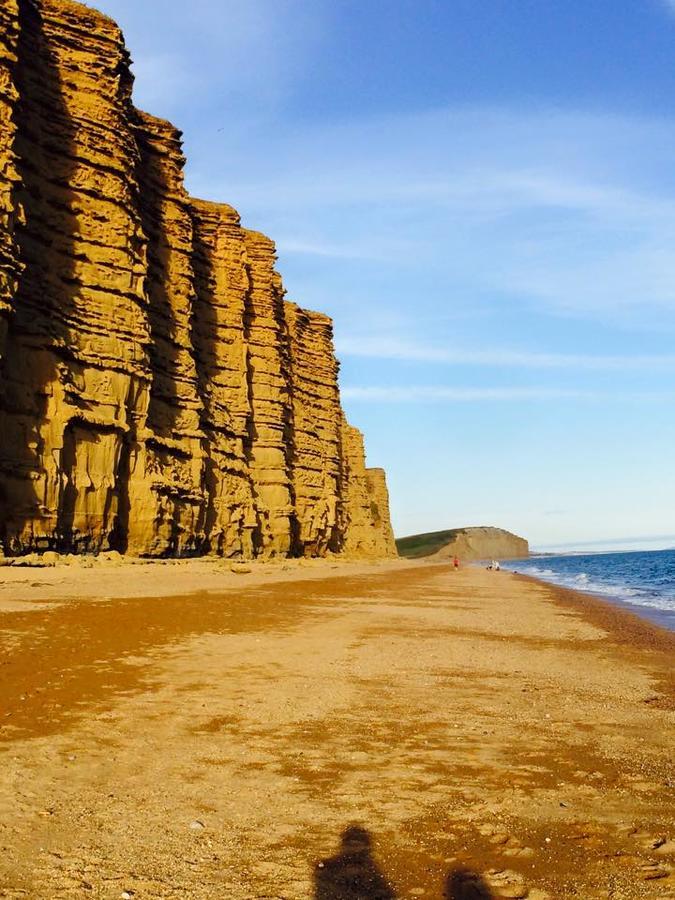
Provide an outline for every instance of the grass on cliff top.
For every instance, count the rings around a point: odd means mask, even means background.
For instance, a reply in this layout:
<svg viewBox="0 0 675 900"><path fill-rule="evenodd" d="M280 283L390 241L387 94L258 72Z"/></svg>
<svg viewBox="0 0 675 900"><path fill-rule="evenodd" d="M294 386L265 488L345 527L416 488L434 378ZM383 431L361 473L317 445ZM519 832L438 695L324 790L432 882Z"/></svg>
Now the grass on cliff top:
<svg viewBox="0 0 675 900"><path fill-rule="evenodd" d="M400 556L411 558L415 558L427 556L436 552L444 546L464 529L459 528L404 537L396 540L396 545Z"/></svg>

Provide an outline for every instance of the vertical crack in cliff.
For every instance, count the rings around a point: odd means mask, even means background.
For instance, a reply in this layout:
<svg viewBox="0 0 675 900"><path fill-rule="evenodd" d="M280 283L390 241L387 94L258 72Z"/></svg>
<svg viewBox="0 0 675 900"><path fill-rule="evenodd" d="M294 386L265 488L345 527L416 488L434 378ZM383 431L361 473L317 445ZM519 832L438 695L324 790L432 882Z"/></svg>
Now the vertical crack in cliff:
<svg viewBox="0 0 675 900"><path fill-rule="evenodd" d="M184 189L181 133L170 123L133 108L129 56L117 25L106 16L71 0L4 0L0 13L0 375L0 538L5 554L49 549L94 553L108 548L149 556L207 553L243 558L346 552L373 556L394 554L383 472L365 469L361 435L343 422L330 319L286 302L271 239L241 227L238 214L229 206L190 198Z"/></svg>
<svg viewBox="0 0 675 900"><path fill-rule="evenodd" d="M200 552L207 538L203 530L205 505L204 440L200 419L202 406L192 345L191 322L194 296L193 249L193 224L182 175L184 164L179 132L169 123L136 110L135 133L140 153L138 171L141 223L148 242L146 287L150 336L149 355L152 373L143 466L133 485L132 504L155 514L152 523L154 551L167 555L181 555ZM136 538L139 544L147 544L148 535L142 533Z"/></svg>
<svg viewBox="0 0 675 900"><path fill-rule="evenodd" d="M252 444L252 392L248 358L247 306L250 280L242 230L237 212L227 205L192 199L193 237L193 264L195 276L195 299L192 315L192 334L202 408L202 422L206 443L206 488L208 496L205 523L209 551L224 555L252 557L260 550L256 498L250 474L250 448Z"/></svg>

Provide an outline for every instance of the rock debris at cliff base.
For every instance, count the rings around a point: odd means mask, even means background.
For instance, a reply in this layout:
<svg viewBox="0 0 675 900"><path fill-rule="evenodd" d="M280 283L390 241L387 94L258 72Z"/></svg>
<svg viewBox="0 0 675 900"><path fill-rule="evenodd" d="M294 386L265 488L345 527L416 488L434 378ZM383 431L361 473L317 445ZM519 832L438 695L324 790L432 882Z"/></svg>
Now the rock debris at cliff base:
<svg viewBox="0 0 675 900"><path fill-rule="evenodd" d="M181 135L174 125L133 108L129 57L119 27L101 13L69 0L3 0L0 15L0 542L7 555L55 549L76 552L115 550L141 556L212 554L245 558L336 553L370 556L395 555L384 472L365 468L362 435L345 422L340 401L330 318L286 302L272 240L244 228L232 207L191 198L184 189Z"/></svg>

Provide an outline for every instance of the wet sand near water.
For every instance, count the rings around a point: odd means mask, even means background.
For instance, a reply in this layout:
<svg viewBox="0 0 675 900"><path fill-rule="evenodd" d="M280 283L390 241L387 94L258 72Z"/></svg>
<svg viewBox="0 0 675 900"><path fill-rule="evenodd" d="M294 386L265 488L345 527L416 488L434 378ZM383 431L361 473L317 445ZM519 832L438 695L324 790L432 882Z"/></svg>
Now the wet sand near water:
<svg viewBox="0 0 675 900"><path fill-rule="evenodd" d="M345 856L335 859L345 828L358 825L372 840L372 858L396 897L441 898L448 875L464 868L480 873L493 897L566 898L675 898L675 693L671 674L675 637L606 603L509 573L418 563L270 567L221 577L199 561L182 568L122 566L118 571L0 570L0 898L326 898Z"/></svg>

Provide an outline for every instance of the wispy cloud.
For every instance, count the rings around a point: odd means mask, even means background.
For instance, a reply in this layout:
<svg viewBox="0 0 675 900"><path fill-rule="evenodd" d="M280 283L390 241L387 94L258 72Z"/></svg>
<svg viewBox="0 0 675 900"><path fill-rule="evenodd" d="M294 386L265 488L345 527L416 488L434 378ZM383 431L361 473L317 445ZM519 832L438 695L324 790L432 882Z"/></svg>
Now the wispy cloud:
<svg viewBox="0 0 675 900"><path fill-rule="evenodd" d="M426 385L420 386L346 386L341 389L342 397L350 401L388 403L431 402L524 401L575 400L613 402L617 403L632 402L642 403L646 402L669 403L675 402L675 391L606 391L602 390L549 387L453 387Z"/></svg>
<svg viewBox="0 0 675 900"><path fill-rule="evenodd" d="M313 51L321 42L328 10L323 0L309 5L299 0L248 0L244 3L233 0L191 0L188 16L184 6L176 3L165 3L159 16L156 3L139 4L136 0L99 0L97 5L121 25L134 62L136 103L159 115L171 115L190 106L200 113L208 107L208 128L215 133L214 115L218 115L224 132L234 127L232 112L274 106L280 98L285 96L294 80L311 62Z"/></svg>
<svg viewBox="0 0 675 900"><path fill-rule="evenodd" d="M339 337L336 345L339 356L422 362L462 366L522 368L529 369L547 369L632 372L675 371L675 355L650 355L616 356L552 353L497 349L473 350L454 349L421 342L408 341L394 337L366 336L347 336Z"/></svg>
<svg viewBox="0 0 675 900"><path fill-rule="evenodd" d="M198 82L194 71L184 65L184 60L177 54L158 52L141 54L133 66L135 80L134 101L136 105L152 113L164 111L168 98L173 104L180 98L194 92L198 87Z"/></svg>
<svg viewBox="0 0 675 900"><path fill-rule="evenodd" d="M311 256L335 259L357 260L362 259L377 260L378 256L372 248L367 249L360 245L351 245L347 242L333 243L317 241L310 238L301 239L282 236L276 236L275 243L278 253L305 256ZM380 257L385 263L386 255Z"/></svg>
<svg viewBox="0 0 675 900"><path fill-rule="evenodd" d="M335 269L322 268L320 289L324 294L330 274L361 276L357 264L368 260L391 272L391 284L421 305L438 310L440 297L507 299L543 314L590 319L606 319L632 326L661 328L665 316L675 314L675 185L672 178L672 147L675 142L675 120L541 109L522 112L479 107L443 109L427 112L275 129L274 154L255 157L248 146L228 140L214 144L194 165L190 177L195 192L229 200L239 207L245 219L269 232L286 235L280 243L282 267L289 273L289 288L296 295L294 258L311 255L335 260ZM371 295L383 307L390 305L381 274ZM419 272L433 283L433 292L419 292ZM335 296L335 309L344 298Z"/></svg>
<svg viewBox="0 0 675 900"><path fill-rule="evenodd" d="M378 386L345 386L341 391L343 398L353 401L396 403L423 402L530 401L543 401L555 399L585 399L589 400L608 399L617 396L598 391L551 388L507 387L460 388L436 386L420 386L400 387ZM622 395L621 399L625 399L627 395ZM636 395L642 397L646 395Z"/></svg>

